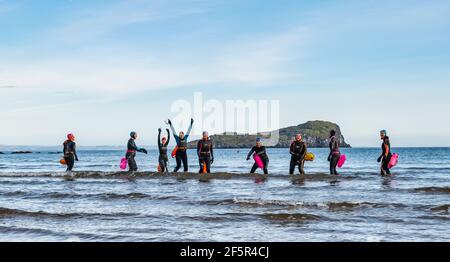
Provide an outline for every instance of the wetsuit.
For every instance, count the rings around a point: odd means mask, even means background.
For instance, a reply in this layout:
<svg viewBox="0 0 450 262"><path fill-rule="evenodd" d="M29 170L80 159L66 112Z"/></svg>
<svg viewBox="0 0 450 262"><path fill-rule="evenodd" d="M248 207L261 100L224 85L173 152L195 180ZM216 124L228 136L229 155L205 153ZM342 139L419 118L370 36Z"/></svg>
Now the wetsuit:
<svg viewBox="0 0 450 262"><path fill-rule="evenodd" d="M332 136L330 140L329 146L330 150L330 154L329 155L328 160L330 163L330 174L334 175L338 175L336 168L341 155L339 147L339 140L334 136Z"/></svg>
<svg viewBox="0 0 450 262"><path fill-rule="evenodd" d="M130 138L127 145L127 151L126 156L125 156L128 161L129 169L129 171L137 171L138 169L137 164L135 160L136 152L140 152L147 153L147 151L146 150L142 148L138 148L136 145L135 140L134 138Z"/></svg>
<svg viewBox="0 0 450 262"><path fill-rule="evenodd" d="M187 146L187 141L189 136L192 129L193 124L192 121L187 132L183 138L184 139L182 139L177 135L175 130L171 124L170 126L172 131L178 147L176 154L176 162L177 164L174 170L174 172L179 172L177 171L181 168L181 164L183 164L184 169L184 173L188 171Z"/></svg>
<svg viewBox="0 0 450 262"><path fill-rule="evenodd" d="M262 161L264 166L263 168L264 174L268 174L268 170L269 158L267 154L266 149L264 146L258 147L254 146L250 151L247 156L247 160L248 158L249 160L253 153L254 154L258 154L260 157ZM258 167L257 163L255 162L251 169L250 173L255 173Z"/></svg>
<svg viewBox="0 0 450 262"><path fill-rule="evenodd" d="M305 175L304 170L305 157L307 150L306 143L302 142L304 141L298 141L296 140L291 143L290 150L291 157L289 174L294 174L294 170L296 165L298 165L299 171L301 175Z"/></svg>
<svg viewBox="0 0 450 262"><path fill-rule="evenodd" d="M64 159L67 165L67 170L65 171L72 171L74 164L75 161L78 161L78 159L76 151L76 143L70 140L66 140L63 144L63 147Z"/></svg>
<svg viewBox="0 0 450 262"><path fill-rule="evenodd" d="M213 148L213 144L211 140L209 139L205 140L203 139L198 142L197 147L197 152L199 159L199 167L200 165L199 173L203 173L204 164L206 166L207 173L210 173L210 168L211 164L214 160Z"/></svg>
<svg viewBox="0 0 450 262"><path fill-rule="evenodd" d="M167 131L167 140L165 144L162 144L161 139L161 130L159 130L158 139L159 159L158 159L161 170L161 172L165 172L168 173L168 163L167 148L169 144L170 140L170 133L168 129L166 129Z"/></svg>
<svg viewBox="0 0 450 262"><path fill-rule="evenodd" d="M388 166L392 156L391 152L391 148L390 144L389 137L386 136L383 141L382 145L381 146L382 150L382 154L379 158L379 163L381 160L381 175L389 175L391 174L389 169Z"/></svg>

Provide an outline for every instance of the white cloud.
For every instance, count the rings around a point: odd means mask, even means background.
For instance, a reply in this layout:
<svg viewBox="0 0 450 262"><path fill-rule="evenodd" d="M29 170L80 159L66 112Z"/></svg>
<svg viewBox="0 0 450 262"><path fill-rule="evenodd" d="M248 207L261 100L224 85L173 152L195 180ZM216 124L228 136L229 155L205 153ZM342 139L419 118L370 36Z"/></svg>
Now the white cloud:
<svg viewBox="0 0 450 262"><path fill-rule="evenodd" d="M100 93L107 91L118 92L125 92L211 84L233 84L246 86L255 85L269 85L276 82L292 80L292 73L286 65L300 53L301 43L306 40L307 28L295 28L282 32L259 35L248 34L243 38L234 37L223 43L217 43L212 46L200 43L197 51L184 46L182 42L173 44L178 47L175 53L170 49L159 48L158 50L143 47L143 51L134 51L126 45L99 51L96 45L81 43L86 40L95 40L119 27L144 22L151 27L153 21L178 17L206 11L213 4L199 0L181 1L154 1L135 0L115 2L97 10L85 10L69 16L70 21L62 26L52 30L34 45L13 47L8 47L3 54L9 53L14 55L4 55L0 65L0 86L16 86L22 88L67 89ZM85 48L92 47L90 51L71 51L71 47L65 49L63 44L54 44L63 41L75 41ZM201 52L207 49L207 55Z"/></svg>
<svg viewBox="0 0 450 262"><path fill-rule="evenodd" d="M285 64L295 57L293 53L298 53L305 34L305 29L297 29L277 34L236 41L233 44L215 48L213 57L203 57L192 54L192 60L167 62L163 55L154 56L150 55L144 56L138 53L132 53L122 54L113 50L107 53L97 54L86 53L79 55L49 58L41 60L14 57L0 64L0 84L4 85L31 88L41 88L70 89L88 92L126 92L199 85L228 83L246 85L266 85L279 81L291 79L292 75L287 71Z"/></svg>
<svg viewBox="0 0 450 262"><path fill-rule="evenodd" d="M49 32L49 37L65 42L81 43L88 40L95 40L95 38L101 36L121 27L134 24L143 23L166 19L170 19L197 14L204 12L206 8L192 4L200 1L161 0L149 1L141 0L128 0L113 3L108 2L106 6L102 8L91 9L78 12L70 18L68 22L61 26Z"/></svg>
<svg viewBox="0 0 450 262"><path fill-rule="evenodd" d="M176 68L167 69L149 64L133 64L132 61L124 61L121 63L115 63L105 59L104 62L93 63L87 60L72 58L64 59L64 63L58 60L43 62L37 62L33 64L10 66L0 74L0 79L6 83L13 83L18 87L41 88L74 89L81 91L127 91L161 88L179 86L196 83L201 83L202 79L194 79L192 74L187 71Z"/></svg>

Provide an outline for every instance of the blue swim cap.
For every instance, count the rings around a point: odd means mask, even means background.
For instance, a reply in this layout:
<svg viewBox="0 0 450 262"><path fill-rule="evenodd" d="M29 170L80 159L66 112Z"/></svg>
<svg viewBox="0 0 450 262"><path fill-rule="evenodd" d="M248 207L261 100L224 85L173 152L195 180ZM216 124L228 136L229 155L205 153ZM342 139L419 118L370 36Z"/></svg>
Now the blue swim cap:
<svg viewBox="0 0 450 262"><path fill-rule="evenodd" d="M256 142L261 142L261 138L257 137L259 138L256 138Z"/></svg>
<svg viewBox="0 0 450 262"><path fill-rule="evenodd" d="M134 131L130 132L130 137L134 137L138 134Z"/></svg>
<svg viewBox="0 0 450 262"><path fill-rule="evenodd" d="M386 130L382 130L381 129L380 134L385 134L383 135L387 136L387 131Z"/></svg>

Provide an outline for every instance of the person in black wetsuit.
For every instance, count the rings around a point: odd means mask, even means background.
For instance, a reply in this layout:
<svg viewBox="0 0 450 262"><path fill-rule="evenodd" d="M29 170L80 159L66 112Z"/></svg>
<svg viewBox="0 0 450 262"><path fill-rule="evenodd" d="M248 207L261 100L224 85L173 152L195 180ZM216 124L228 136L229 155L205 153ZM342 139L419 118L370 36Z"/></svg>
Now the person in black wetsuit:
<svg viewBox="0 0 450 262"><path fill-rule="evenodd" d="M167 148L169 144L170 140L170 133L169 129L166 129L167 133L167 138L165 137L164 136L161 140L161 128L159 128L158 131L158 141L159 157L158 159L160 168L160 172L164 172L168 173L168 163Z"/></svg>
<svg viewBox="0 0 450 262"><path fill-rule="evenodd" d="M207 173L210 173L210 167L211 165L214 161L213 144L211 140L209 138L208 132L204 131L206 132L203 132L203 137L202 139L198 141L197 148L197 152L199 159L199 167L200 165L199 173L203 173L204 165L206 165L206 169Z"/></svg>
<svg viewBox="0 0 450 262"><path fill-rule="evenodd" d="M183 164L184 170L184 172L188 172L188 166L187 149L188 143L187 141L188 139L193 126L194 121L192 118L191 121L190 125L186 134L183 133L185 132L180 132L179 135L176 135L176 132L172 124L171 120L168 120L168 122L172 131L177 144L176 158L176 162L177 164L174 170L174 172L179 172L177 171L181 168L181 164Z"/></svg>
<svg viewBox="0 0 450 262"><path fill-rule="evenodd" d="M78 158L76 150L75 136L72 134L68 134L67 136L67 140L63 143L63 147L64 159L67 165L67 170L65 171L72 171L75 161L78 161Z"/></svg>
<svg viewBox="0 0 450 262"><path fill-rule="evenodd" d="M262 161L264 166L263 168L264 174L268 174L268 170L269 158L266 151L266 148L262 145L261 140L262 139L258 138L257 137L256 144L250 151L247 156L247 161L251 159L249 158L253 155L251 154L258 154ZM255 173L258 167L257 163L255 162L251 169L250 173Z"/></svg>
<svg viewBox="0 0 450 262"><path fill-rule="evenodd" d="M303 142L301 133L295 136L295 140L291 143L290 148L291 159L290 164L290 169L289 174L292 175L294 174L295 166L298 165L299 171L301 175L305 174L304 170L305 156L307 152L307 147L305 142Z"/></svg>
<svg viewBox="0 0 450 262"><path fill-rule="evenodd" d="M135 141L138 137L137 133L133 131L133 132L130 133L130 138L127 144L127 151L126 156L125 156L128 161L129 169L129 171L133 172L138 170L137 164L135 160L136 152L141 152L146 154L148 153L146 149L137 147Z"/></svg>
<svg viewBox="0 0 450 262"><path fill-rule="evenodd" d="M391 150L390 140L387 134L386 130L382 130L381 132L380 130L380 137L383 142L381 146L382 150L382 154L380 156L377 160L380 164L381 161L381 175L391 175L388 165L392 157Z"/></svg>
<svg viewBox="0 0 450 262"><path fill-rule="evenodd" d="M333 175L338 175L336 168L341 155L339 147L339 140L336 136L336 132L332 129L330 132L330 140L329 144L330 152L328 158L329 163L330 161L330 174Z"/></svg>

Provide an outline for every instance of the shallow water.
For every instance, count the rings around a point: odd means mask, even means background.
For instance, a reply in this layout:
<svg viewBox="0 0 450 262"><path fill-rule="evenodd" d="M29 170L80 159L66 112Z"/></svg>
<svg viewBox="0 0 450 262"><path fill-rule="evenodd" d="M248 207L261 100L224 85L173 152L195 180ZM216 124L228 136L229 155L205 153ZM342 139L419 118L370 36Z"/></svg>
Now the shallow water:
<svg viewBox="0 0 450 262"><path fill-rule="evenodd" d="M450 241L450 148L404 148L392 149L400 155L400 162L390 177L380 177L377 160L379 149L364 148L344 149L348 161L338 177L326 175L328 168L327 149L312 149L318 159L306 165L307 177L287 176L289 157L286 149L269 149L270 161L269 176L247 175L252 163L245 161L246 150L217 150L213 171L218 173L209 175L185 174L162 176L152 173L156 168L156 150L151 150L149 155L138 155L138 163L142 171L133 177L117 169L123 152L119 150L80 150L74 179L66 177L61 166L58 162L60 155L54 153L60 148L33 148L34 154L13 155L0 148L5 154L0 155L0 241ZM190 168L194 173L198 168L194 151L190 151Z"/></svg>

